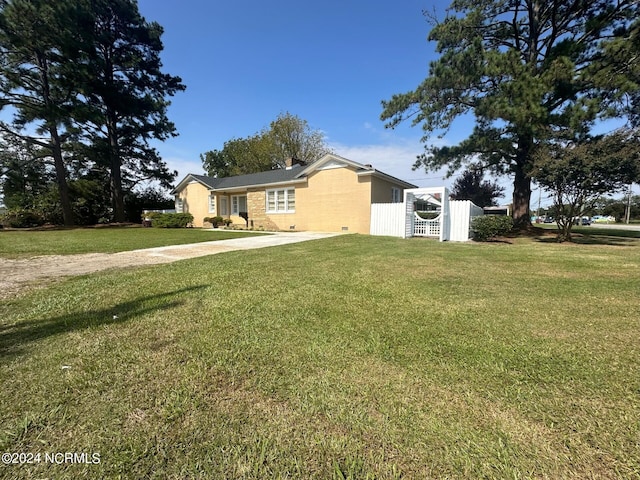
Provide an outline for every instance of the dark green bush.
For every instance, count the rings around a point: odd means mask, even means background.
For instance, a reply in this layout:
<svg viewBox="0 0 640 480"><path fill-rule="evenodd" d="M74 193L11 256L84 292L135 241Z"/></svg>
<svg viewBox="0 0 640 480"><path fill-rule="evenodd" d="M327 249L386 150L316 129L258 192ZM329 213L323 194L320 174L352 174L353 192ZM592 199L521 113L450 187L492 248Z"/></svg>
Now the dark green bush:
<svg viewBox="0 0 640 480"><path fill-rule="evenodd" d="M14 228L26 228L40 226L46 223L45 220L41 214L33 210L19 208L15 208L8 211L1 217L0 221L4 226Z"/></svg>
<svg viewBox="0 0 640 480"><path fill-rule="evenodd" d="M510 232L513 226L513 221L511 217L498 215L486 215L473 218L471 227L473 239L477 241L486 241L497 236L504 235Z"/></svg>
<svg viewBox="0 0 640 480"><path fill-rule="evenodd" d="M158 228L184 228L190 225L193 221L193 215L189 213L158 213L153 215L152 220L152 226Z"/></svg>
<svg viewBox="0 0 640 480"><path fill-rule="evenodd" d="M221 216L216 216L212 217L204 217L203 222L206 223L211 223L212 227L215 228L223 224L224 220Z"/></svg>

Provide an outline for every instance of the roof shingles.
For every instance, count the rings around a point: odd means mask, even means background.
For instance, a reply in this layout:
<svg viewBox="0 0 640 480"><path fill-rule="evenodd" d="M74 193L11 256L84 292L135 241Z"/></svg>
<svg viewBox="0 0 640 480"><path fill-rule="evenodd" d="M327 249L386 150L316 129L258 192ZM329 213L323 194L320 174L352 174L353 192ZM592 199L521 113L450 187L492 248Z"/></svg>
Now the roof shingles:
<svg viewBox="0 0 640 480"><path fill-rule="evenodd" d="M415 186L374 169L369 165L364 165L333 155L326 155L325 157L309 165L303 167L296 165L289 169L278 169L249 174L220 178L215 178L203 175L190 174L172 191L173 195L177 192L191 179L198 181L212 190L216 190L221 191L276 184L291 182L302 176L303 177L315 168L323 165L330 161L335 161L349 165L358 172L368 173L381 175L394 180L411 188Z"/></svg>
<svg viewBox="0 0 640 480"><path fill-rule="evenodd" d="M295 167L290 169L280 169L229 177L217 178L201 175L192 174L191 176L212 189L221 190L279 183L294 180L296 176L301 170Z"/></svg>

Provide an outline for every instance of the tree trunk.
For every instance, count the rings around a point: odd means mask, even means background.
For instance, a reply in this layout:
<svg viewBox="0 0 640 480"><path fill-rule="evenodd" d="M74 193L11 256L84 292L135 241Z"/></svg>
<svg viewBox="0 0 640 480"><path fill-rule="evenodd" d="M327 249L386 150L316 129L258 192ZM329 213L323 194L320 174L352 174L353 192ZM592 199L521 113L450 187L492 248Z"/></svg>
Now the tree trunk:
<svg viewBox="0 0 640 480"><path fill-rule="evenodd" d="M523 172L522 168L516 168L513 188L513 200L512 215L514 223L514 228L519 229L525 229L531 226L530 211L531 185L531 178Z"/></svg>
<svg viewBox="0 0 640 480"><path fill-rule="evenodd" d="M514 175L512 207L512 215L514 224L514 228L519 230L531 228L530 210L531 188L531 179L526 168L531 162L531 156L533 152L533 143L532 138L528 135L522 135L519 140L516 163L514 170Z"/></svg>
<svg viewBox="0 0 640 480"><path fill-rule="evenodd" d="M63 216L63 221L65 226L73 226L74 222L67 180L67 174L62 153L61 141L55 119L47 119L48 129L51 139L51 148L56 174L56 179ZM49 79L49 65L47 59L42 55L36 55L37 63L40 69L40 79L42 87L42 99L46 109L50 111L53 104L51 97Z"/></svg>
<svg viewBox="0 0 640 480"><path fill-rule="evenodd" d="M56 180L58 188L63 217L64 226L73 226L74 224L73 212L71 204L67 179L67 173L64 163L58 130L55 126L50 126L49 131L51 138L51 145L52 155L54 159L54 163L56 175Z"/></svg>
<svg viewBox="0 0 640 480"><path fill-rule="evenodd" d="M113 112L107 112L107 127L109 144L110 174L110 185L113 210L113 220L116 222L125 222L126 218L125 214L124 197L122 189L121 162L117 134L117 121Z"/></svg>

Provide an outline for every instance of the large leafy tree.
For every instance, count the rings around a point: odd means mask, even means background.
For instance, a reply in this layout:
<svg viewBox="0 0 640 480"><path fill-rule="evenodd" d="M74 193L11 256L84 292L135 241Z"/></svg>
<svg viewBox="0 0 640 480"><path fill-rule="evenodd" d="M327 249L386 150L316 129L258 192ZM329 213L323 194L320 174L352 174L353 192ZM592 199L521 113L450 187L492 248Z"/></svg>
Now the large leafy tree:
<svg viewBox="0 0 640 480"><path fill-rule="evenodd" d="M533 173L538 183L552 194L556 211L563 213L557 220L559 230L558 237L560 241L571 240L571 232L574 218L581 216L583 211L592 208L601 195L619 191L640 177L640 135L638 131L630 130L621 130L609 135L596 137L583 140L578 143L555 143L546 145L536 153Z"/></svg>
<svg viewBox="0 0 640 480"><path fill-rule="evenodd" d="M163 73L160 55L163 49L161 38L163 30L159 24L146 21L140 14L135 0L90 0L90 28L89 41L86 45L83 82L86 107L83 117L79 119L86 130L92 157L97 161L108 168L110 175L110 184L115 221L125 221L125 191L139 181L153 179L168 185L175 177L176 173L169 171L156 150L150 146L149 139L163 140L176 135L175 126L167 118L168 97L185 89L180 78Z"/></svg>
<svg viewBox="0 0 640 480"><path fill-rule="evenodd" d="M224 143L223 150L214 150L206 152L200 156L204 169L208 175L215 177L222 177L260 172L272 169L284 168L286 159L293 158L304 163L310 163L331 152L330 148L324 143L324 137L321 131L311 129L307 121L287 112L279 116L260 132L248 137L232 139Z"/></svg>
<svg viewBox="0 0 640 480"><path fill-rule="evenodd" d="M74 27L82 23L81 16L73 0L51 2L44 0L14 0L0 2L0 107L13 113L13 121L0 123L3 132L25 140L46 150L53 160L64 223L71 226L74 222L67 180L67 170L63 145L68 138L68 128L70 116L78 90L74 79L79 58L77 46L78 36Z"/></svg>
<svg viewBox="0 0 640 480"><path fill-rule="evenodd" d="M200 159L202 163L203 168L208 175L215 178L224 178L232 175L232 159L227 154L223 147L222 151L217 149L208 151L200 155Z"/></svg>
<svg viewBox="0 0 640 480"><path fill-rule="evenodd" d="M454 0L445 20L435 23L428 40L437 42L438 59L430 64L429 75L414 91L396 95L383 103L382 117L390 128L411 117L413 125L423 125L425 143L435 132L446 133L456 118L475 115L475 127L468 138L453 147L428 147L415 163L414 168L438 169L447 164L452 173L466 161L479 161L496 173L512 175L513 181L513 213L515 226L521 228L530 225L531 175L535 151L550 135L557 136L565 130L585 135L600 117L626 115L623 100L639 90L623 54L606 56L612 47L625 51L632 42L638 16L638 2L634 0L565 1L561 0Z"/></svg>
<svg viewBox="0 0 640 480"><path fill-rule="evenodd" d="M324 141L324 136L321 131L311 129L307 121L287 112L278 116L276 120L271 122L268 130L262 132L262 136L268 141L272 159L272 163L279 168L284 168L284 162L286 158L294 158L306 164L313 162L331 151Z"/></svg>
<svg viewBox="0 0 640 480"><path fill-rule="evenodd" d="M208 151L200 155L204 170L211 176L217 178L254 173L269 170L278 167L273 161L271 144L269 139L259 134L244 138L232 139L224 143L223 150L218 150Z"/></svg>

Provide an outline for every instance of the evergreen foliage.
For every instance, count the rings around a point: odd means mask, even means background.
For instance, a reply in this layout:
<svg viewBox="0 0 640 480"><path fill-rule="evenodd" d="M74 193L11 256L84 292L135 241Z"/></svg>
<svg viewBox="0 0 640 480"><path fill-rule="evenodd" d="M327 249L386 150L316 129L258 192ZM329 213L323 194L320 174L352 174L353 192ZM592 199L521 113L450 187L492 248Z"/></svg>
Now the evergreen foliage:
<svg viewBox="0 0 640 480"><path fill-rule="evenodd" d="M0 124L5 144L1 167L2 171L24 171L41 168L43 159L47 159L46 175L54 174L63 222L68 225L82 220L74 207L70 183L78 181L100 182L108 187L109 203L103 209L110 220L121 222L127 219L125 198L143 181L154 180L167 188L177 173L169 170L149 141L153 139L163 140L176 134L175 127L166 116L167 98L184 89L180 78L163 73L160 59L162 27L141 17L135 0L5 0L0 3L0 108L13 112L13 120ZM38 154L17 163L23 151L36 149ZM3 189L15 190L17 186L5 183ZM20 201L24 207L30 201L26 197Z"/></svg>
<svg viewBox="0 0 640 480"><path fill-rule="evenodd" d="M470 168L466 169L458 179L454 183L451 192L451 198L454 200L469 200L479 207L484 207L497 205L497 198L502 197L505 189L496 183L484 179L484 174L480 165L472 165Z"/></svg>
<svg viewBox="0 0 640 480"><path fill-rule="evenodd" d="M414 167L435 170L447 165L451 174L468 161L481 161L486 168L513 177L513 215L516 227L530 226L531 174L535 152L548 136L568 131L586 135L598 119L631 116L630 100L639 96L638 61L630 65L629 58L638 58L639 3L633 0L580 2L523 0L505 2L496 0L455 0L443 21L434 20L428 39L435 42L439 58L430 64L428 76L415 90L394 96L383 104L382 117L390 128L407 119L424 128L424 143L436 132L444 135L458 117L474 115L475 128L468 138L456 145L443 147L427 146L425 153L418 157Z"/></svg>

